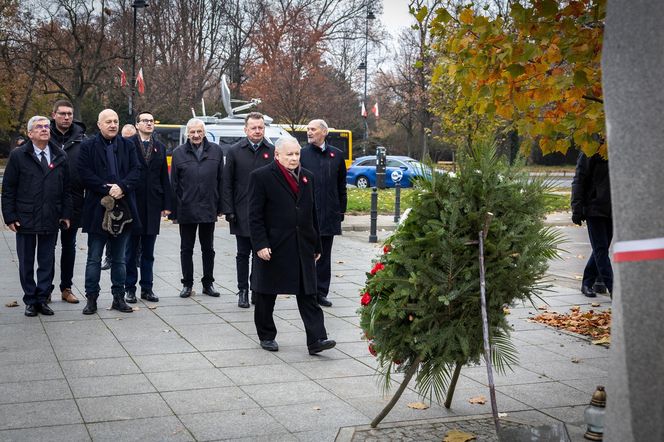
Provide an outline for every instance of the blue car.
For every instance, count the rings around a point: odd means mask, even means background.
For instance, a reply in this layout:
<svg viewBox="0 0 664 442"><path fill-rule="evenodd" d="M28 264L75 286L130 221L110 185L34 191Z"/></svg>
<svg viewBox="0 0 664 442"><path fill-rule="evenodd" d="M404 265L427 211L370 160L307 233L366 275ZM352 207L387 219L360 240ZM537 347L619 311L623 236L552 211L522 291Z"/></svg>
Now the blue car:
<svg viewBox="0 0 664 442"><path fill-rule="evenodd" d="M395 178L401 177L401 187L409 187L413 186L412 179L417 176L421 176L426 174L428 170L427 166L414 159L407 156L390 156L388 155L386 159L386 174L385 183L388 188L395 187ZM348 170L346 179L348 184L357 186L359 188L366 188L376 186L376 156L364 156L356 159Z"/></svg>

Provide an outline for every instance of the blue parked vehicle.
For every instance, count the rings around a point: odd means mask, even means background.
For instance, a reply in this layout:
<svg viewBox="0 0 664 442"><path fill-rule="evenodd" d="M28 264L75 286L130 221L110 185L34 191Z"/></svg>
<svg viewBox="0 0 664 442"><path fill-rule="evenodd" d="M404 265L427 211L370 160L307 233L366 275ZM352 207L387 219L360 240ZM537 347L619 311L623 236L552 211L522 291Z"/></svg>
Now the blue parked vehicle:
<svg viewBox="0 0 664 442"><path fill-rule="evenodd" d="M409 187L413 186L412 179L417 176L422 176L426 174L429 169L426 165L414 159L407 156L392 156L388 155L386 158L386 174L385 181L386 187L390 188L395 187L395 178L401 175L401 187ZM347 172L347 184L354 185L360 188L376 187L376 156L364 156L356 159Z"/></svg>

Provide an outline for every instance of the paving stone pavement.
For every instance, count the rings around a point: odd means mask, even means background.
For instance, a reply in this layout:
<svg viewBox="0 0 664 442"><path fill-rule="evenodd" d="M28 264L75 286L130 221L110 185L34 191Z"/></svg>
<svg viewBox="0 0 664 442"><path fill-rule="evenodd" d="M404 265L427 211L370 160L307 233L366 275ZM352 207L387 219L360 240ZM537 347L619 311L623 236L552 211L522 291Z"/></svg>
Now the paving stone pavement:
<svg viewBox="0 0 664 442"><path fill-rule="evenodd" d="M335 349L311 357L307 352L302 325L293 296L279 296L275 312L280 350L274 354L260 349L253 323L253 309L237 308L234 256L235 243L224 222L219 222L215 234L215 287L223 294L220 298L202 296L200 282L195 285L196 294L189 299L179 299L180 279L178 227L165 222L157 242L154 289L161 302L153 304L140 301L131 315L108 310L111 302L109 274L103 271L98 314L82 316L83 303L74 305L61 302L57 290L51 303L55 316L24 317L13 233L0 226L0 432L0 441L171 440L323 441L344 440L393 440L394 435L416 431L414 440L441 440L438 430L454 420L479 425L473 418L490 414L490 404L472 405L467 399L482 394L488 397L486 369L482 367L463 367L451 410L434 403L426 410L412 410L406 403L423 400L409 388L381 426L394 434L376 433L367 438L366 427L388 401L374 373L376 365L361 337L357 313L360 290L372 260L381 250L379 245L368 243L368 232L352 227L334 241L331 295L334 307L324 309L328 335L339 343ZM527 304L511 308L514 342L520 353L520 363L512 373L496 376L499 409L508 416L533 425L565 421L575 442L583 440L582 413L597 385L606 383L609 350L579 337L527 321L537 309ZM589 250L585 229L551 221L569 239L562 259L551 263L551 291L542 293L542 300L564 312L574 305L590 308L590 301L578 292L578 279ZM79 232L73 293L82 298L87 237ZM389 235L389 220L383 219L379 240ZM200 250L195 250L195 269L200 279ZM602 309L610 307L609 297L598 297ZM357 227L363 221L351 219L347 223ZM428 422L424 427L413 429L414 423ZM15 299L20 307L4 306Z"/></svg>

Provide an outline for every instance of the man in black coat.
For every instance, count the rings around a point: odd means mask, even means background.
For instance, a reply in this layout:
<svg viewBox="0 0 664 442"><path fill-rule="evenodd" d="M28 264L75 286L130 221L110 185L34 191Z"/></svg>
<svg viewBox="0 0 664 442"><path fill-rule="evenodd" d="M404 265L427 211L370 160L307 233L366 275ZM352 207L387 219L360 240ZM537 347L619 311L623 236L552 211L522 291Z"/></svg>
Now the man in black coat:
<svg viewBox="0 0 664 442"><path fill-rule="evenodd" d="M218 298L220 294L214 287L214 236L215 224L222 211L223 151L219 145L208 141L205 135L205 125L202 120L194 118L188 121L186 128L188 141L174 149L171 166L171 183L175 200L174 211L169 217L178 221L181 239L180 250L183 288L179 296L185 298L191 296L194 276L193 265L193 250L198 229L203 265L202 285L204 294Z"/></svg>
<svg viewBox="0 0 664 442"><path fill-rule="evenodd" d="M140 276L141 298L151 302L158 302L159 298L153 293L153 276L154 250L156 239L160 229L161 217L169 215L171 206L171 192L166 155L166 147L153 137L155 120L151 112L139 112L136 121L137 134L128 139L134 144L141 170L139 180L135 190L136 203L140 222L140 229L133 229L126 252L125 258L126 264L125 301L129 303L136 303L136 284L138 280L137 261L140 247Z"/></svg>
<svg viewBox="0 0 664 442"><path fill-rule="evenodd" d="M88 234L88 251L85 275L85 288L87 303L82 314L90 315L97 311L97 300L100 291L101 261L104 247L109 243L111 254L111 290L113 298L111 308L128 313L134 310L124 302L124 288L126 276L125 251L132 227L138 230L140 223L136 206L134 192L140 176L140 169L134 144L119 135L119 119L117 113L111 109L105 109L99 114L98 123L99 132L96 136L88 138L81 144L78 166L79 175L86 190L82 218L82 231ZM112 197L111 202L122 208L122 222L131 218L131 222L124 225L120 232L110 232L103 227L109 227L102 221L108 216L106 206L102 205L102 199L108 196Z"/></svg>
<svg viewBox="0 0 664 442"><path fill-rule="evenodd" d="M317 119L311 121L307 126L307 132L308 144L302 149L301 158L302 166L314 174L316 184L314 191L321 236L322 250L321 257L316 265L317 279L317 299L319 304L328 307L333 305L328 297L331 275L331 253L334 235L341 235L341 226L347 206L346 167L343 152L339 149L326 143L325 139L328 133L328 126L324 120Z"/></svg>
<svg viewBox="0 0 664 442"><path fill-rule="evenodd" d="M250 112L245 118L244 130L247 136L231 147L227 153L224 169L223 192L223 212L230 226L230 233L235 235L237 248L236 261L238 296L238 306L242 308L249 308L249 258L251 254L251 247L248 212L248 198L249 176L253 170L271 163L274 157L274 146L264 139L265 127L263 115L257 112ZM255 303L255 296L252 292L252 303Z"/></svg>
<svg viewBox="0 0 664 442"><path fill-rule="evenodd" d="M5 169L2 186L2 210L4 221L12 231L16 233L16 246L19 263L19 277L24 294L25 316L35 316L39 313L46 315L53 315L53 311L47 306L47 301L54 287L52 283L54 275L55 247L59 226L68 229L72 212L69 178L69 166L66 154L57 146L49 145L50 125L47 117L34 116L29 121L27 126L29 141L13 150ZM36 283L34 270L35 250L37 262Z"/></svg>
<svg viewBox="0 0 664 442"><path fill-rule="evenodd" d="M597 293L611 293L613 288L613 271L609 256L609 249L613 234L609 171L608 161L598 153L588 158L584 153L580 153L577 163L575 175L572 184L572 196L571 201L572 219L575 224L581 225L584 220L586 221L592 252L584 270L581 290L584 295L590 297L595 297Z"/></svg>
<svg viewBox="0 0 664 442"><path fill-rule="evenodd" d="M67 154L70 174L70 190L73 209L70 228L66 229L60 228L61 255L60 262L60 283L61 299L69 303L79 303L78 299L71 290L76 254L76 240L82 212L84 197L84 188L79 176L76 164L78 160L81 143L85 137L85 126L81 123L74 120L74 109L72 103L66 100L59 100L54 103L51 118L50 134L51 133L50 143L57 146Z"/></svg>
<svg viewBox="0 0 664 442"><path fill-rule="evenodd" d="M275 151L275 161L251 173L249 191L249 224L252 247L257 258L252 272L251 285L256 294L254 318L261 347L269 351L279 351L276 339L277 329L272 317L277 294L283 293L296 294L298 308L305 327L308 349L310 354L333 348L337 342L327 339L322 310L316 301L316 261L320 256L321 248L313 189L314 179L313 174L300 166L300 146L295 138L285 137L277 140Z"/></svg>

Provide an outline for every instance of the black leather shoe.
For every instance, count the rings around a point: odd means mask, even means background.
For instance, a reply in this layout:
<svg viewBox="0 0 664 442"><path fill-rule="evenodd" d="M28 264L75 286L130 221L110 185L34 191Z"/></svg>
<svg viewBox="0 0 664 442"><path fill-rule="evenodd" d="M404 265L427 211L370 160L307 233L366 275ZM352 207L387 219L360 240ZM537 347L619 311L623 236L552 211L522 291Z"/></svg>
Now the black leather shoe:
<svg viewBox="0 0 664 442"><path fill-rule="evenodd" d="M89 315L94 314L97 310L97 302L98 294L86 294L87 301L85 306L82 312L85 315Z"/></svg>
<svg viewBox="0 0 664 442"><path fill-rule="evenodd" d="M38 312L44 315L50 316L54 314L53 310L45 303L39 303L41 304L36 304L35 306Z"/></svg>
<svg viewBox="0 0 664 442"><path fill-rule="evenodd" d="M107 257L105 257L103 261L101 266L101 270L107 270L111 268L111 260Z"/></svg>
<svg viewBox="0 0 664 442"><path fill-rule="evenodd" d="M159 298L155 295L152 289L142 289L140 295L141 299L146 300L150 302L159 302Z"/></svg>
<svg viewBox="0 0 664 442"><path fill-rule="evenodd" d="M326 339L322 339L307 347L310 355L313 355L322 351L334 348L336 346L336 342L334 340Z"/></svg>
<svg viewBox="0 0 664 442"><path fill-rule="evenodd" d="M190 286L188 286L184 285L179 295L182 298L187 298L191 296L192 294L192 287Z"/></svg>
<svg viewBox="0 0 664 442"><path fill-rule="evenodd" d="M319 305L327 307L331 307L333 305L332 303L327 297L322 295L318 295L317 299Z"/></svg>
<svg viewBox="0 0 664 442"><path fill-rule="evenodd" d="M606 285L602 282L595 282L592 287L592 291L597 294L607 294L608 291Z"/></svg>
<svg viewBox="0 0 664 442"><path fill-rule="evenodd" d="M202 293L209 296L214 297L219 297L220 295L221 294L217 291L216 291L212 285L209 285L204 287Z"/></svg>
<svg viewBox="0 0 664 442"><path fill-rule="evenodd" d="M132 307L125 303L124 298L124 294L121 294L117 295L113 295L113 301L111 306L111 310L112 309L122 312L127 313L133 312L133 311Z"/></svg>
<svg viewBox="0 0 664 442"><path fill-rule="evenodd" d="M586 296L587 297L596 297L596 295L594 291L590 288L584 285L581 290L582 294Z"/></svg>
<svg viewBox="0 0 664 442"><path fill-rule="evenodd" d="M125 301L128 303L133 303L131 304L137 303L136 292L136 288L130 288L132 289L127 289L125 296Z"/></svg>
<svg viewBox="0 0 664 442"><path fill-rule="evenodd" d="M274 352L278 351L279 347L277 342L274 340L261 340L260 343L261 348L265 350Z"/></svg>
<svg viewBox="0 0 664 442"><path fill-rule="evenodd" d="M240 289L238 293L237 292L238 298L238 307L243 308L249 308L250 306L248 298L248 289Z"/></svg>
<svg viewBox="0 0 664 442"><path fill-rule="evenodd" d="M254 291L251 291L251 304L254 305L255 305L256 301L256 296Z"/></svg>
<svg viewBox="0 0 664 442"><path fill-rule="evenodd" d="M25 308L25 316L32 317L34 317L38 315L38 310L36 305L26 305Z"/></svg>

